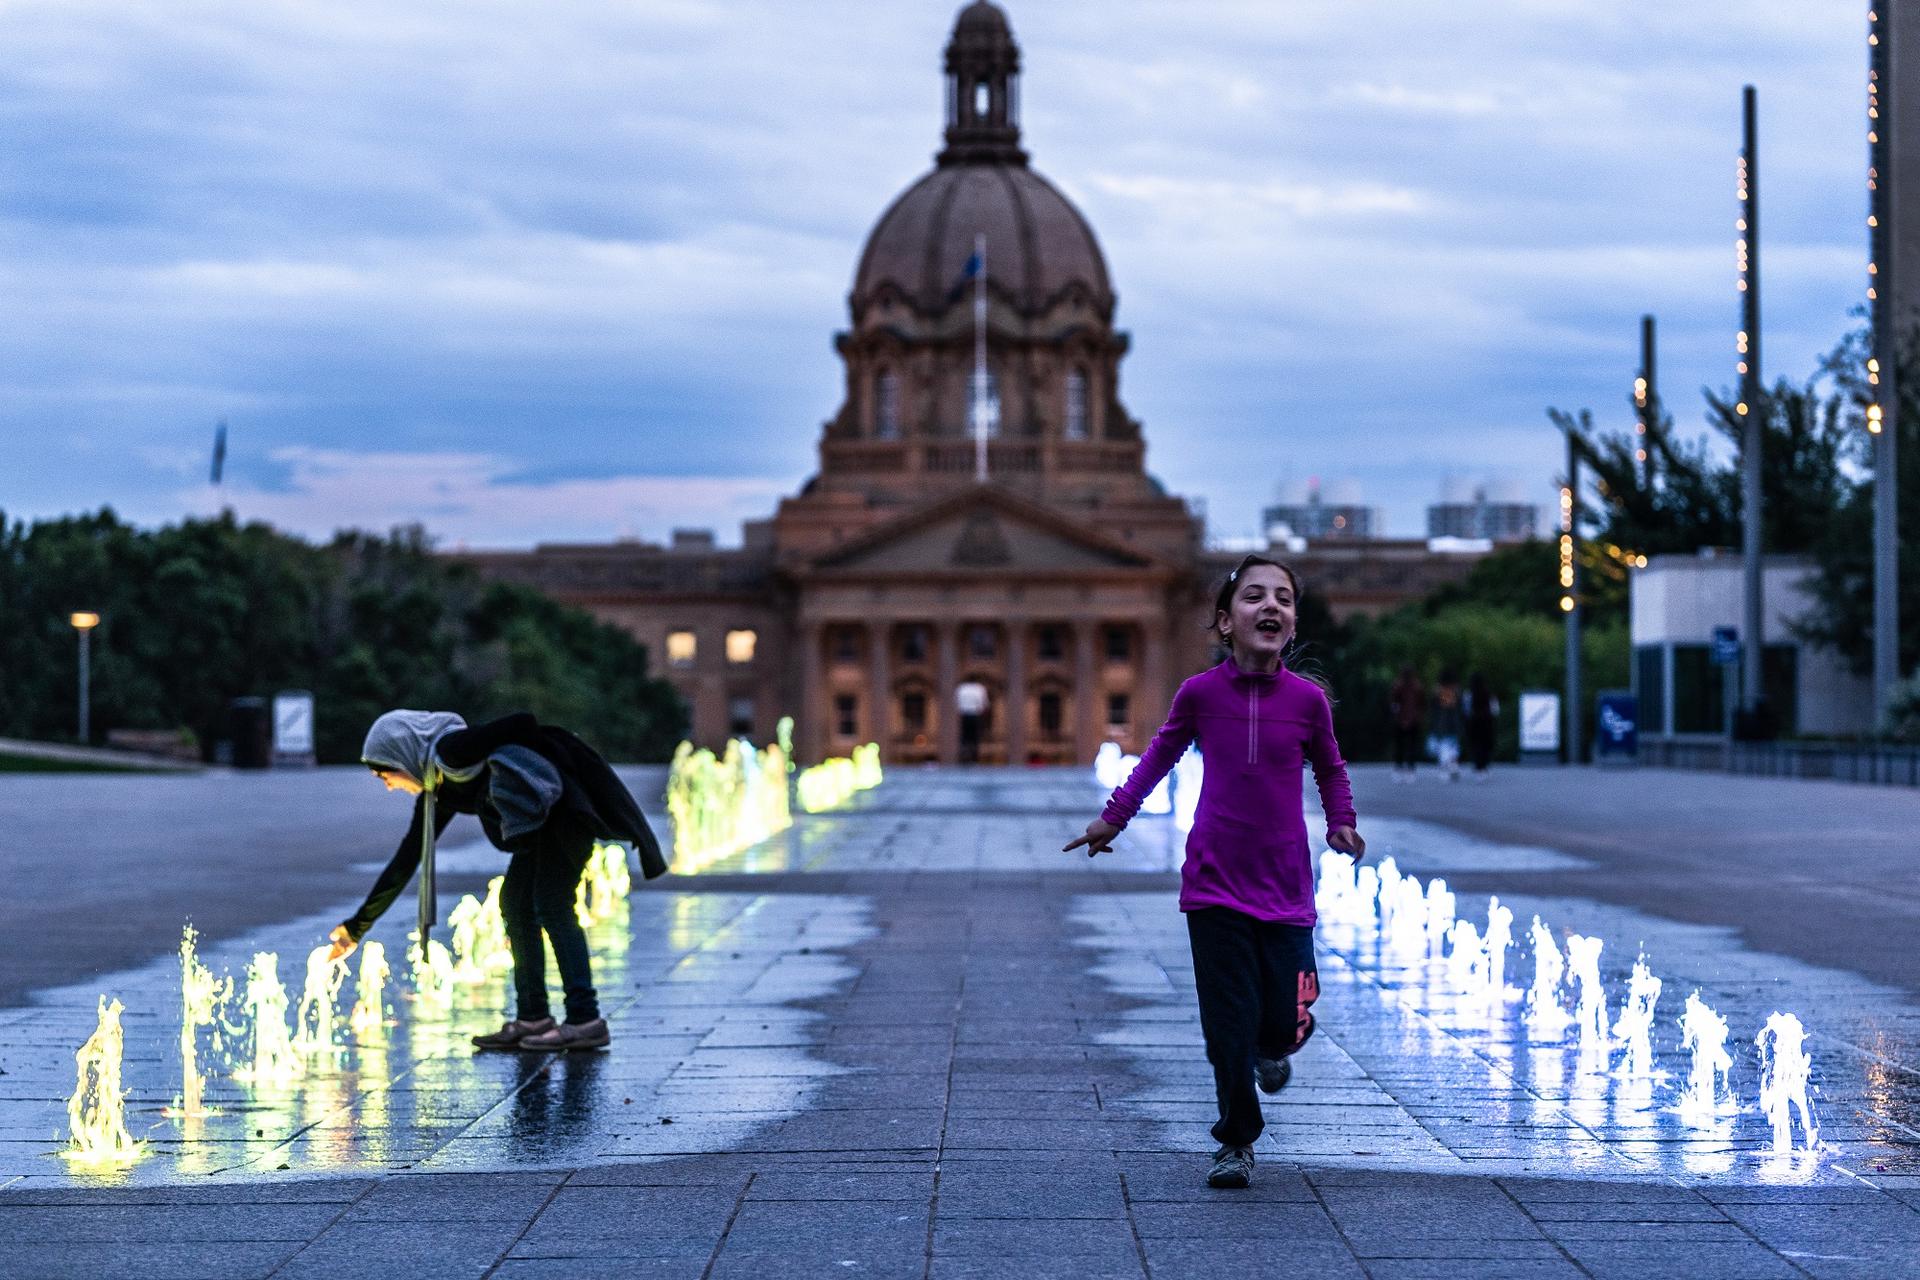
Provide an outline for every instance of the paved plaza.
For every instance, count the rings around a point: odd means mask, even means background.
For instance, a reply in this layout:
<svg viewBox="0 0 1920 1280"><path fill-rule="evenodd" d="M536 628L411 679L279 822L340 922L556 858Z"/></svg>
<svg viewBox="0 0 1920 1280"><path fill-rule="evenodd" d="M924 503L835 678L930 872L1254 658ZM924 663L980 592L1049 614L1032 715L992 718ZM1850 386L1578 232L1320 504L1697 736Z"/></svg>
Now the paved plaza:
<svg viewBox="0 0 1920 1280"><path fill-rule="evenodd" d="M1920 797L1908 792L1668 773L1506 772L1488 784L1389 785L1383 771L1358 769L1355 788L1372 857L1453 884L1468 919L1495 893L1517 916L1600 938L1614 1013L1636 957L1663 979L1649 1076L1523 1028L1516 1003L1463 1000L1434 961L1392 951L1371 927L1329 921L1320 931L1321 1026L1269 1114L1251 1191L1206 1188L1213 1104L1176 891L1181 837L1170 818L1142 818L1098 861L1057 851L1095 812L1103 792L1079 771L897 770L881 787L694 875L643 885L590 935L615 1042L610 1052L566 1057L472 1055L464 1038L502 1016L505 981L459 989L450 1009L425 1008L397 981L391 1026L306 1062L302 1080L274 1088L210 1079L215 1116L179 1120L164 1113L180 1092L178 929L192 915L213 969L238 974L255 951L274 950L296 994L301 960L358 900L406 819L357 769L250 777L0 779L17 894L0 908L0 970L11 984L0 1028L0 1271L9 1276L282 1277L1133 1276L1896 1276L1920 1273L1920 967L1912 949ZM86 1174L60 1158L75 1059L104 993L125 1002L127 1121L146 1153L126 1171ZM1776 1158L1758 1109L1754 1034L1773 1010L1796 1012L1810 1027L1822 1151ZM1689 1125L1672 1108L1687 1066L1674 1019L1695 989L1728 1019L1740 1113ZM445 905L503 866L464 819L443 843ZM405 901L372 935L400 955ZM659 827L658 770L632 775ZM1508 984L1525 988L1532 966L1525 945L1509 959Z"/></svg>

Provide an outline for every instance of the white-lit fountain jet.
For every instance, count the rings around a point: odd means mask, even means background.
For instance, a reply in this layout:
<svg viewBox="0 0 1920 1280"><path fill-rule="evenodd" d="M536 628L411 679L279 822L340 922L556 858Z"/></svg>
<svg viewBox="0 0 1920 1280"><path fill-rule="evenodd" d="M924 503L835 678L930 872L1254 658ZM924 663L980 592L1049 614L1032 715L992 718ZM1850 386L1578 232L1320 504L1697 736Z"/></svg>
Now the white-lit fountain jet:
<svg viewBox="0 0 1920 1280"><path fill-rule="evenodd" d="M1428 883L1426 890L1426 944L1429 955L1439 956L1444 953L1445 945L1455 918L1456 899L1443 878L1435 877Z"/></svg>
<svg viewBox="0 0 1920 1280"><path fill-rule="evenodd" d="M362 945L362 957L356 981L356 1000L349 1016L349 1024L356 1037L363 1042L381 1039L386 1022L384 987L390 975L390 967L385 957L384 945L377 941L368 941Z"/></svg>
<svg viewBox="0 0 1920 1280"><path fill-rule="evenodd" d="M109 1004L104 995L99 999L97 1028L76 1053L78 1083L68 1102L71 1141L61 1154L74 1163L96 1167L128 1164L140 1157L143 1146L132 1138L125 1125L125 1092L120 1088L123 1049L122 1004L116 999Z"/></svg>
<svg viewBox="0 0 1920 1280"><path fill-rule="evenodd" d="M1628 995L1614 1029L1614 1037L1625 1046L1625 1071L1629 1077L1644 1078L1653 1075L1653 1058L1650 1039L1654 1018L1654 1010L1663 985L1661 979L1651 974L1642 957L1635 962L1628 981Z"/></svg>
<svg viewBox="0 0 1920 1280"><path fill-rule="evenodd" d="M1565 966L1551 931L1536 914L1530 926L1534 963L1533 979L1526 998L1525 1017L1530 1031L1539 1039L1556 1039L1563 1033L1570 1019L1560 999L1560 985Z"/></svg>
<svg viewBox="0 0 1920 1280"><path fill-rule="evenodd" d="M1796 1015L1774 1012L1756 1039L1761 1057L1760 1107L1771 1125L1773 1154L1786 1156L1795 1150L1792 1131L1792 1111L1798 1111L1804 1144L1801 1150L1812 1151L1818 1147L1818 1126L1812 1112L1809 1097L1811 1062L1805 1047L1806 1032Z"/></svg>
<svg viewBox="0 0 1920 1280"><path fill-rule="evenodd" d="M247 1027L251 1035L249 1061L234 1072L236 1078L258 1087L286 1086L299 1078L303 1070L287 1023L288 995L277 974L277 953L262 952L255 955L247 970L247 984L242 1003Z"/></svg>
<svg viewBox="0 0 1920 1280"><path fill-rule="evenodd" d="M1728 1030L1727 1021L1701 1000L1696 990L1688 996L1680 1023L1683 1045L1690 1055L1690 1066L1686 1084L1677 1108L1684 1120L1695 1127L1709 1125L1731 1107L1726 1080L1733 1061L1725 1046Z"/></svg>
<svg viewBox="0 0 1920 1280"><path fill-rule="evenodd" d="M1451 947L1447 958L1448 978L1454 989L1470 999L1474 999L1484 996L1486 968L1486 952L1480 938L1477 926L1469 920L1456 920L1450 930Z"/></svg>
<svg viewBox="0 0 1920 1280"><path fill-rule="evenodd" d="M1486 982L1489 1003L1498 1008L1503 1007L1507 998L1505 979L1506 953L1512 941L1513 911L1501 904L1496 896L1490 898L1484 944L1487 959Z"/></svg>
<svg viewBox="0 0 1920 1280"><path fill-rule="evenodd" d="M1603 948L1603 940L1571 933L1567 938L1567 961L1574 980L1578 985L1578 1002L1575 1012L1580 1047L1583 1053L1602 1049L1607 1045L1608 1022L1607 999L1599 971L1599 958Z"/></svg>
<svg viewBox="0 0 1920 1280"><path fill-rule="evenodd" d="M1316 911L1329 923L1351 923L1357 916L1355 901L1357 894L1355 878L1356 863L1351 858L1329 850L1322 853L1320 860L1316 896Z"/></svg>
<svg viewBox="0 0 1920 1280"><path fill-rule="evenodd" d="M1402 876L1382 889L1383 929L1388 948L1400 957L1418 958L1424 955L1427 941L1426 900L1422 884L1416 876Z"/></svg>

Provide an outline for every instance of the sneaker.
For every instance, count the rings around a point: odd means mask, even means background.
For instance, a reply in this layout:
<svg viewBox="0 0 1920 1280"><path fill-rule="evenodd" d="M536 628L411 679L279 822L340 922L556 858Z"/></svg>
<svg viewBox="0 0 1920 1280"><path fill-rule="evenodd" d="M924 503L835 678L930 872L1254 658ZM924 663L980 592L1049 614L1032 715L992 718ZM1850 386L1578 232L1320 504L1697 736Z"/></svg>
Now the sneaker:
<svg viewBox="0 0 1920 1280"><path fill-rule="evenodd" d="M515 1051L521 1047L521 1041L526 1037L550 1031L555 1025L551 1017L534 1020L510 1020L504 1023L500 1031L490 1034L472 1036L472 1042L478 1049L493 1051Z"/></svg>
<svg viewBox="0 0 1920 1280"><path fill-rule="evenodd" d="M569 1051L602 1048L610 1044L610 1031L604 1018L597 1018L590 1022L578 1024L565 1023L526 1037L519 1042L518 1048L533 1051Z"/></svg>
<svg viewBox="0 0 1920 1280"><path fill-rule="evenodd" d="M1221 1146L1217 1152L1207 1178L1208 1186L1219 1189L1244 1189L1249 1186L1255 1163L1254 1153L1250 1147Z"/></svg>
<svg viewBox="0 0 1920 1280"><path fill-rule="evenodd" d="M1292 1072L1290 1058L1271 1059L1256 1057L1255 1063L1258 1086L1263 1093L1276 1094L1289 1083Z"/></svg>

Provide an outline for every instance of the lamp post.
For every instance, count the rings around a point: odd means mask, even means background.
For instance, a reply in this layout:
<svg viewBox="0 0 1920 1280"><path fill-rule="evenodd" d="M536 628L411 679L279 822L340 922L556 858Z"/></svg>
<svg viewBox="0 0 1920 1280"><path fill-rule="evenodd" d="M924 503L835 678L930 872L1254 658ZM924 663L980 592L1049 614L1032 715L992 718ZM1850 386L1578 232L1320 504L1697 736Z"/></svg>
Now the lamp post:
<svg viewBox="0 0 1920 1280"><path fill-rule="evenodd" d="M1559 583L1561 590L1559 605L1565 619L1565 685L1568 764L1580 764L1583 730L1581 676L1582 641L1577 560L1577 500L1579 459L1575 434L1570 428L1567 433L1567 481L1560 491Z"/></svg>
<svg viewBox="0 0 1920 1280"><path fill-rule="evenodd" d="M1892 689L1899 678L1899 613L1897 456L1899 355L1899 326L1907 321L1900 313L1895 270L1907 264L1896 261L1894 136L1897 80L1893 77L1895 28L1892 5L1880 0L1869 8L1868 138L1869 152L1868 186L1870 199L1868 289L1873 344L1866 371L1872 400L1865 412L1873 450L1874 505L1873 558L1873 690L1875 719L1885 712ZM1905 15L1900 25L1902 36L1911 16Z"/></svg>
<svg viewBox="0 0 1920 1280"><path fill-rule="evenodd" d="M1740 391L1736 411L1742 422L1740 481L1742 517L1744 660L1741 670L1741 707L1753 717L1759 710L1764 696L1763 672L1764 628L1761 457L1764 415L1760 360L1759 247L1756 89L1751 85L1743 89L1743 146L1739 156L1737 190L1741 206L1737 252L1742 319L1736 346Z"/></svg>
<svg viewBox="0 0 1920 1280"><path fill-rule="evenodd" d="M78 741L84 746L90 739L90 703L89 699L90 657L90 632L100 623L100 615L94 612L73 612L68 620L78 633Z"/></svg>

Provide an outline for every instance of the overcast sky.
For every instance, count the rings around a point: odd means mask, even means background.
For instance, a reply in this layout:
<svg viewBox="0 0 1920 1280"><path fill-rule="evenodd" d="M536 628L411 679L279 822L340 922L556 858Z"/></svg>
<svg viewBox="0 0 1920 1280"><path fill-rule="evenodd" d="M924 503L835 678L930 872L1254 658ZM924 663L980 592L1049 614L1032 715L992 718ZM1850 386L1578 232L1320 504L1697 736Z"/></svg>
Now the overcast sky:
<svg viewBox="0 0 1920 1280"><path fill-rule="evenodd" d="M805 479L842 384L832 345L863 236L892 197L929 167L941 122L941 53L958 5L945 0L467 0L463 3L118 0L0 2L0 289L0 510L29 517L111 506L144 523L232 506L305 534L419 521L449 544L512 546L714 527L725 542ZM1742 84L1760 88L1766 375L1809 376L1865 294L1864 4L1829 0L1452 0L1013 0L1007 6L1023 50L1022 121L1035 165L1082 207L1102 240L1134 347L1122 367L1121 396L1147 429L1149 467L1177 492L1206 500L1214 534L1250 534L1278 485L1320 478L1386 508L1389 532L1415 534L1446 479L1549 500L1560 449L1543 408L1584 406L1623 426L1643 311L1660 317L1662 387L1684 430L1702 430L1699 388L1733 381L1735 164ZM215 421L232 424L225 498L205 483Z"/></svg>

